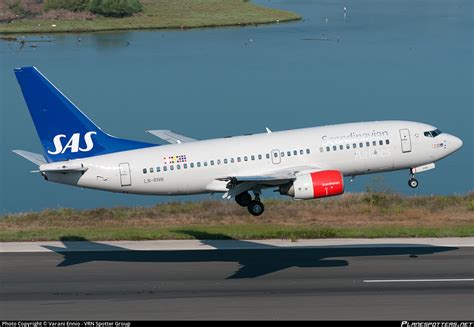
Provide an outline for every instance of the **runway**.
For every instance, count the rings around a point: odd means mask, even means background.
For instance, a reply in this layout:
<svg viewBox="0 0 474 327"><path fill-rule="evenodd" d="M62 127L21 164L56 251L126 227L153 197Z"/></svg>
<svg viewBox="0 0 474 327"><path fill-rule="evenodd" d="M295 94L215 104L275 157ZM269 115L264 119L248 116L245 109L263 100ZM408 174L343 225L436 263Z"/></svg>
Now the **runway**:
<svg viewBox="0 0 474 327"><path fill-rule="evenodd" d="M410 320L474 320L474 238L456 239L320 240L295 242L279 241L168 241L146 242L76 242L2 243L0 249L0 318L9 320L26 319L44 320L55 319L102 319L125 320L170 319L383 319Z"/></svg>

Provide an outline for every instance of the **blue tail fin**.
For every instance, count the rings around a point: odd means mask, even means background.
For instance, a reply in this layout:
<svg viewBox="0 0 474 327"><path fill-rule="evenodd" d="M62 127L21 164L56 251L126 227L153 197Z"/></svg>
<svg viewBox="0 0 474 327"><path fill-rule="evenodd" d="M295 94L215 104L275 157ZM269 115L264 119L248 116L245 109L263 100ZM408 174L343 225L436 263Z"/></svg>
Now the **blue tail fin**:
<svg viewBox="0 0 474 327"><path fill-rule="evenodd" d="M105 133L98 127L85 115L64 95L34 67L15 68L15 73L45 152L46 157L49 162L62 161L73 159L95 156L110 153L154 146L154 144L140 142L116 138Z"/></svg>

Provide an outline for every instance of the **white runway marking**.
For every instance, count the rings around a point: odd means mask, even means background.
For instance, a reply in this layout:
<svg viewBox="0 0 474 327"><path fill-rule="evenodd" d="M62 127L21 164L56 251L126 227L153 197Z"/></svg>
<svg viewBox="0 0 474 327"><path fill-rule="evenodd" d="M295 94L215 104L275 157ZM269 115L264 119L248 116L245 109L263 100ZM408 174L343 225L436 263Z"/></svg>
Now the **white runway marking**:
<svg viewBox="0 0 474 327"><path fill-rule="evenodd" d="M474 278L467 278L465 279L409 279L389 280L363 280L364 283L395 283L400 282L398 283L407 282L474 282Z"/></svg>

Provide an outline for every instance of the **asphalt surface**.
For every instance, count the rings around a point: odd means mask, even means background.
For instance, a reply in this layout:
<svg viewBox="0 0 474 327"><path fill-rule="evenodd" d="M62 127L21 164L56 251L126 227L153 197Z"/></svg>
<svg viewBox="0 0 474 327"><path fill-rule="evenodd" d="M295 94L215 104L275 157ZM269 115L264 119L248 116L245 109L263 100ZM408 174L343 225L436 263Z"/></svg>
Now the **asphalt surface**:
<svg viewBox="0 0 474 327"><path fill-rule="evenodd" d="M407 320L474 320L474 247L437 246L413 244L367 245L363 244L281 248L273 245L259 245L252 249L251 242L233 240L234 244L242 243L240 249L148 250L132 250L113 245L91 243L93 251L79 251L74 248L78 243L65 241L63 247L45 246L48 252L0 252L0 320L32 319L37 320L61 319L132 320L163 319L384 319Z"/></svg>

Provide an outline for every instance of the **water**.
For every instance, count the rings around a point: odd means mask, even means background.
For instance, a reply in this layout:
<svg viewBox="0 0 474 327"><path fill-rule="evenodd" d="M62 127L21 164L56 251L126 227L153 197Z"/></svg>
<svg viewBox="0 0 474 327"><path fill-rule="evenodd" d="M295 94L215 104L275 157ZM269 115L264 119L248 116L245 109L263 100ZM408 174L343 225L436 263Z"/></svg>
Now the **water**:
<svg viewBox="0 0 474 327"><path fill-rule="evenodd" d="M407 187L407 171L383 174L383 184L395 191L411 194L444 194L463 193L473 190L473 38L472 2L468 0L449 1L439 0L351 0L345 1L275 0L258 3L301 13L304 21L256 27L190 30L184 31L143 31L27 37L38 45L33 49L28 42L20 51L18 43L0 42L1 103L0 166L0 211L7 212L63 207L83 208L125 205L149 205L160 201L201 199L210 197L160 197L125 195L76 188L45 182L36 174L29 173L35 166L12 153L11 148L41 152L41 147L12 70L18 66L35 65L100 126L111 135L151 142L159 141L144 131L151 129L168 129L200 139L265 131L266 126L278 130L354 121L394 119L406 119L429 123L464 139L464 146L460 152L441 161L435 170L419 175L420 187L414 191ZM373 182L374 176L360 176L346 186L348 191L362 191ZM344 19L344 5L348 11Z"/></svg>

